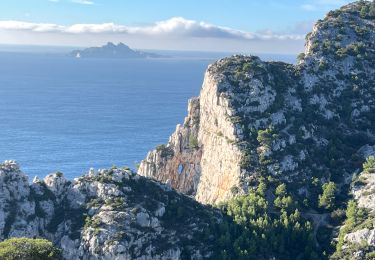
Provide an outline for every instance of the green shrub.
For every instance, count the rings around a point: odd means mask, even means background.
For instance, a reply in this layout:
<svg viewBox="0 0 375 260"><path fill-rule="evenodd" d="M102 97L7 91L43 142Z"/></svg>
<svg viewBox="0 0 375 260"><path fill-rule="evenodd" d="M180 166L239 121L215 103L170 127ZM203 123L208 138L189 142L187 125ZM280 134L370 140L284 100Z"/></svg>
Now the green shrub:
<svg viewBox="0 0 375 260"><path fill-rule="evenodd" d="M305 53L300 53L297 57L298 60L300 61L304 59L305 57Z"/></svg>
<svg viewBox="0 0 375 260"><path fill-rule="evenodd" d="M340 48L336 51L336 55L340 58L345 58L347 56L347 52L346 48Z"/></svg>
<svg viewBox="0 0 375 260"><path fill-rule="evenodd" d="M5 260L54 260L61 259L61 250L53 246L53 245L50 241L43 239L17 238L11 238L0 243L0 259Z"/></svg>
<svg viewBox="0 0 375 260"><path fill-rule="evenodd" d="M361 8L360 15L362 18L366 18L369 12L369 8L368 6L364 6Z"/></svg>
<svg viewBox="0 0 375 260"><path fill-rule="evenodd" d="M172 149L172 148L165 146L167 145L161 144L156 147L156 151L159 152L161 152L161 156L164 157L173 156L174 154L173 150Z"/></svg>
<svg viewBox="0 0 375 260"><path fill-rule="evenodd" d="M242 70L245 72L249 71L251 68L251 64L247 63L243 64Z"/></svg>
<svg viewBox="0 0 375 260"><path fill-rule="evenodd" d="M192 134L190 134L189 137L189 148L191 149L195 149L199 147L198 143L198 139Z"/></svg>
<svg viewBox="0 0 375 260"><path fill-rule="evenodd" d="M56 172L56 176L59 177L63 177L63 173L61 172Z"/></svg>
<svg viewBox="0 0 375 260"><path fill-rule="evenodd" d="M155 150L159 152L160 151L164 151L162 150L166 149L166 145L164 144L159 144L161 145L157 145L155 149L157 149Z"/></svg>
<svg viewBox="0 0 375 260"><path fill-rule="evenodd" d="M370 7L369 11L368 16L374 18L375 16L375 2L373 2Z"/></svg>
<svg viewBox="0 0 375 260"><path fill-rule="evenodd" d="M273 141L277 139L277 134L275 134L273 129L271 128L266 128L268 129L258 131L258 135L257 139L259 143L268 147L271 147Z"/></svg>
<svg viewBox="0 0 375 260"><path fill-rule="evenodd" d="M234 195L238 194L239 190L240 189L236 186L232 186L230 190L233 195Z"/></svg>
<svg viewBox="0 0 375 260"><path fill-rule="evenodd" d="M369 156L366 161L363 165L363 168L364 172L369 173L375 173L375 156Z"/></svg>
<svg viewBox="0 0 375 260"><path fill-rule="evenodd" d="M336 189L337 191L336 184L333 182L330 182L323 184L323 192L319 197L319 206L326 209L333 209L335 206Z"/></svg>
<svg viewBox="0 0 375 260"><path fill-rule="evenodd" d="M279 185L278 185L275 192L276 196L285 196L287 193L286 189L286 185L284 183Z"/></svg>

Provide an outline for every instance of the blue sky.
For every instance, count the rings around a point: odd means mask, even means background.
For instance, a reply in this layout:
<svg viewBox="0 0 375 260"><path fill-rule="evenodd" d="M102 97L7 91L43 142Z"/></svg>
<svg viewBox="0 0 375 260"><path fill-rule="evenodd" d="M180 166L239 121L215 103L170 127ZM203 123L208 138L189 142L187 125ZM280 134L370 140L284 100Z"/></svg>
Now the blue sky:
<svg viewBox="0 0 375 260"><path fill-rule="evenodd" d="M328 11L350 2L342 0L240 0L112 0L0 0L0 43L13 44L79 45L85 46L101 44L107 41L125 41L139 48L146 48L206 50L229 51L233 50L246 51L255 49L259 52L272 52L272 45L279 52L283 52L278 45L282 42L286 53L299 52L303 47L303 35L310 30L314 21L323 17Z"/></svg>

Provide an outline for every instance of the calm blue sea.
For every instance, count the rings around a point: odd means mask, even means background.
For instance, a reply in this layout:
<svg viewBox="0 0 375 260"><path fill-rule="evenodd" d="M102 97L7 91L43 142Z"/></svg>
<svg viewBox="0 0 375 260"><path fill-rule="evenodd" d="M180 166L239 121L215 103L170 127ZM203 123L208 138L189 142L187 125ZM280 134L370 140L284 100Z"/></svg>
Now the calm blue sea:
<svg viewBox="0 0 375 260"><path fill-rule="evenodd" d="M0 57L0 161L11 159L18 161L23 171L31 177L35 175L42 177L51 172L61 171L69 178L74 178L87 171L90 167L101 168L126 165L132 168L146 156L147 152L158 144L167 142L169 135L174 131L176 124L181 123L186 113L188 98L199 94L205 69L211 63L221 55L185 54L172 59L138 60L87 60L70 58L58 53L13 53L1 52ZM280 56L275 58L293 62L294 56ZM264 59L272 59L272 55L265 55Z"/></svg>

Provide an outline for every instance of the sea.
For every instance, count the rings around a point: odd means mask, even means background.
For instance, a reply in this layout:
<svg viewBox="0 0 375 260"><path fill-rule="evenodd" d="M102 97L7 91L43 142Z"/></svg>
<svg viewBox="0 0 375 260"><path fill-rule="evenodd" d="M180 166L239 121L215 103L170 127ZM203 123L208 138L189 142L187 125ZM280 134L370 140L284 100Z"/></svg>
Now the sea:
<svg viewBox="0 0 375 260"><path fill-rule="evenodd" d="M161 59L137 59L129 60L107 59L76 59L66 55L67 49L40 48L13 48L4 45L0 50L0 162L7 160L16 160L22 169L31 179L35 176L42 178L48 174L60 171L70 180L88 171L91 167L97 169L115 166L120 167L127 166L135 170L138 163L158 144L166 143L177 124L182 123L187 111L188 98L199 95L205 71L208 65L219 58L231 55L232 53L181 52L171 51L158 51L169 57ZM259 54L263 60L279 60L291 63L295 63L296 55Z"/></svg>

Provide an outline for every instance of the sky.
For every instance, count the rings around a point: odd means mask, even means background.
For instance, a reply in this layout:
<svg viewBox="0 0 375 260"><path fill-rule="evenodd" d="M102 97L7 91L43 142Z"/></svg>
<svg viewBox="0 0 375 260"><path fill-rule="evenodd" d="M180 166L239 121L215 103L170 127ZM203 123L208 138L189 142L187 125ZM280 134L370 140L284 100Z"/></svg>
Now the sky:
<svg viewBox="0 0 375 260"><path fill-rule="evenodd" d="M310 31L315 21L324 17L327 12L350 2L345 0L0 0L0 44L74 46L84 47L101 45L107 42L123 42L136 49L188 50L199 51L219 51L294 54L302 51L304 44L304 35Z"/></svg>

